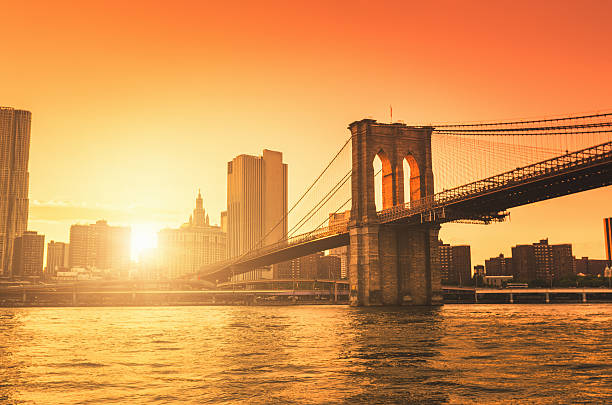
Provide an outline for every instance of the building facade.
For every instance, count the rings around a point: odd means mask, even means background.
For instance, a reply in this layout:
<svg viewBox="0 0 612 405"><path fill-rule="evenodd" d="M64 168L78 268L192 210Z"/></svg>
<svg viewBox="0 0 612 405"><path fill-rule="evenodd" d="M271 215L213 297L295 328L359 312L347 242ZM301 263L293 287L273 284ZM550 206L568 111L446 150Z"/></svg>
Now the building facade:
<svg viewBox="0 0 612 405"><path fill-rule="evenodd" d="M604 259L591 259L587 257L583 257L579 259L577 257L574 261L575 265L575 270L576 274L581 274L595 276L603 276L608 261Z"/></svg>
<svg viewBox="0 0 612 405"><path fill-rule="evenodd" d="M13 265L12 274L13 278L28 278L32 277L41 278L43 274L44 239L44 235L40 235L32 231L25 231L22 235L16 238L14 242L13 258L12 265Z"/></svg>
<svg viewBox="0 0 612 405"><path fill-rule="evenodd" d="M257 247L273 243L283 239L287 234L288 225L286 218L288 201L287 186L287 165L282 162L282 153L268 150L264 150L262 156L241 155L228 162L227 181L227 216L229 247L229 257L236 257Z"/></svg>
<svg viewBox="0 0 612 405"><path fill-rule="evenodd" d="M504 257L504 255L500 253L499 257L493 257L489 259L485 260L485 271L487 276L504 276L513 274L512 259L511 257Z"/></svg>
<svg viewBox="0 0 612 405"><path fill-rule="evenodd" d="M513 273L515 280L529 282L537 280L550 283L555 280L575 274L574 261L572 254L572 244L549 245L548 239L543 239L538 242L531 245L518 245L512 248L512 261Z"/></svg>
<svg viewBox="0 0 612 405"><path fill-rule="evenodd" d="M120 277L126 277L130 267L131 247L131 229L128 227L110 226L105 220L99 220L95 224L83 225L72 225L70 231L69 266L71 268L79 267L84 268L92 268L111 271Z"/></svg>
<svg viewBox="0 0 612 405"><path fill-rule="evenodd" d="M31 112L23 110L18 110L8 107L0 107L0 275L11 276L14 240L26 231L28 219L28 200L29 178L28 167L30 140Z"/></svg>
<svg viewBox="0 0 612 405"><path fill-rule="evenodd" d="M460 245L452 246L448 244L444 244L440 239L439 244L440 270L442 283L449 285L471 285L472 276L471 257L471 249L469 245Z"/></svg>
<svg viewBox="0 0 612 405"><path fill-rule="evenodd" d="M47 245L47 254L46 269L45 271L47 276L55 276L58 271L62 272L70 269L69 260L69 244L61 242L50 241Z"/></svg>
<svg viewBox="0 0 612 405"><path fill-rule="evenodd" d="M208 265L227 258L227 233L222 231L221 226L210 226L209 216L204 211L202 195L199 191L196 201L196 206L188 222L176 229L162 229L158 234L158 249L159 271L162 278L173 279L189 274L197 273L203 265Z"/></svg>

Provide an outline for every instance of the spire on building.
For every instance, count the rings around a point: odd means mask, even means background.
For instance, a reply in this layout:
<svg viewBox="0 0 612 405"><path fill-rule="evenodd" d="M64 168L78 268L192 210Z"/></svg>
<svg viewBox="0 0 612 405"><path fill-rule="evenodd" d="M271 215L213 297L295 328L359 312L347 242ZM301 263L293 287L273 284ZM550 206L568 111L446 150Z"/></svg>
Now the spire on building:
<svg viewBox="0 0 612 405"><path fill-rule="evenodd" d="M196 199L196 206L194 210L193 209L192 221L190 221L193 226L205 226L209 223L206 221L207 216L203 207L203 200L200 189L198 189L198 195Z"/></svg>

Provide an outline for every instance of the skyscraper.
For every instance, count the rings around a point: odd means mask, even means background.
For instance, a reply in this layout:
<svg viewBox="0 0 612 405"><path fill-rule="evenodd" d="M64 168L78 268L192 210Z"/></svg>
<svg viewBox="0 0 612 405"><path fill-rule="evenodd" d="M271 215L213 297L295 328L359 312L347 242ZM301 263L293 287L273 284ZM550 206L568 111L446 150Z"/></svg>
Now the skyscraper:
<svg viewBox="0 0 612 405"><path fill-rule="evenodd" d="M31 112L23 110L18 110L8 107L0 107L0 274L10 275L12 270L13 246L15 238L22 235L27 230L28 214L28 185L29 181L28 166L30 139Z"/></svg>
<svg viewBox="0 0 612 405"><path fill-rule="evenodd" d="M286 218L288 201L287 186L287 165L282 162L282 153L268 150L263 150L263 156L240 155L228 163L227 190L227 198L229 253L230 257L237 256L258 246L274 243L284 238L287 233L287 222Z"/></svg>

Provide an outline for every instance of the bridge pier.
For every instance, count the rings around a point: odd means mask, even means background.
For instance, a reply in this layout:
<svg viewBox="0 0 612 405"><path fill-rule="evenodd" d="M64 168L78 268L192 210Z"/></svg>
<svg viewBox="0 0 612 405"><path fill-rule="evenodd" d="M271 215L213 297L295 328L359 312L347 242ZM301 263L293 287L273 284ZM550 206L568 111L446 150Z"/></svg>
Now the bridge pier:
<svg viewBox="0 0 612 405"><path fill-rule="evenodd" d="M405 205L405 195L415 201L433 195L434 189L431 155L431 127L409 127L403 124L382 124L372 120L366 119L349 124L352 135L352 204L349 225L349 264L350 304L355 306L386 305L438 305L442 303L439 265L438 238L439 224L383 223L392 221L385 219L382 224L377 212L373 162L377 155L382 161L382 187L381 191L383 210ZM404 190L404 161L410 168L410 178L405 181L410 190Z"/></svg>
<svg viewBox="0 0 612 405"><path fill-rule="evenodd" d="M354 306L398 305L442 305L442 299L439 263L438 240L439 226L376 225L372 224L367 226L350 228L350 265L349 269L350 291L350 304Z"/></svg>

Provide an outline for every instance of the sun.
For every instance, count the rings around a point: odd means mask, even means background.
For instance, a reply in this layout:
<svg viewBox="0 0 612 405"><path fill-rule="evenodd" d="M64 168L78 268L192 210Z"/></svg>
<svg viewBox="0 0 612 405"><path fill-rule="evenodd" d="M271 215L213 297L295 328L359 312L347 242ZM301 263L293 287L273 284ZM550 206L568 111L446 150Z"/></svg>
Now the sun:
<svg viewBox="0 0 612 405"><path fill-rule="evenodd" d="M152 249L157 247L157 233L159 229L154 225L150 224L133 224L131 227L131 259L138 262L140 254L147 249Z"/></svg>

